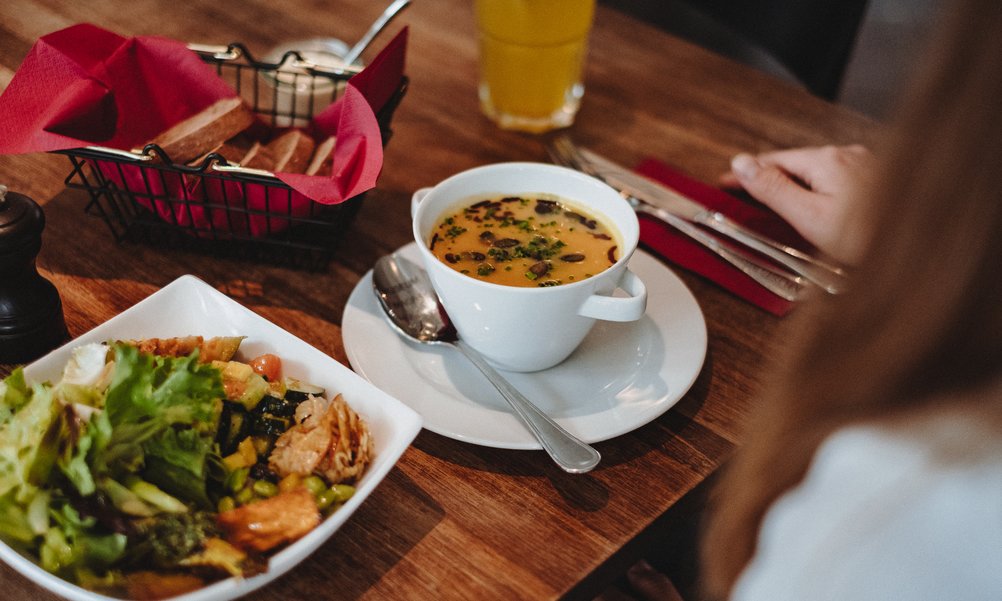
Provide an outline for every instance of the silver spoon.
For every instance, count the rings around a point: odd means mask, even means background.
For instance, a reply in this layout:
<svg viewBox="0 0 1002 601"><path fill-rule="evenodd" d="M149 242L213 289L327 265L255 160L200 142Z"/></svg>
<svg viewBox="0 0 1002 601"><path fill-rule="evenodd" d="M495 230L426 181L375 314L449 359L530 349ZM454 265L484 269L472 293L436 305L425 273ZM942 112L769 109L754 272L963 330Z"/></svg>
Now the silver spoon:
<svg viewBox="0 0 1002 601"><path fill-rule="evenodd" d="M363 37L353 46L349 50L343 59L343 64L349 66L354 63L373 40L392 19L404 8L409 4L411 0L396 0L389 5L373 23Z"/></svg>
<svg viewBox="0 0 1002 601"><path fill-rule="evenodd" d="M584 473L593 469L601 459L599 452L566 431L525 397L499 374L479 353L464 343L458 336L438 298L425 271L407 259L389 254L378 260L373 269L373 285L374 291L392 326L401 334L417 342L452 346L466 356L486 377L511 406L544 449L561 468L570 473Z"/></svg>

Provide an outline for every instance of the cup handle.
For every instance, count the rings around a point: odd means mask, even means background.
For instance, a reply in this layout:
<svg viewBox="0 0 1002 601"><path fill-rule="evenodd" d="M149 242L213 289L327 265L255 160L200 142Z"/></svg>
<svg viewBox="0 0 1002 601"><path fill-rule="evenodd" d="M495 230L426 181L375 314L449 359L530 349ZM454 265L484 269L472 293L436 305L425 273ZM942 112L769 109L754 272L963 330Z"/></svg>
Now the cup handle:
<svg viewBox="0 0 1002 601"><path fill-rule="evenodd" d="M582 305L577 313L582 316L601 320L625 322L639 320L644 314L646 309L647 293L646 287L640 278L627 268L618 286L628 293L629 297L617 297L595 294L589 297Z"/></svg>
<svg viewBox="0 0 1002 601"><path fill-rule="evenodd" d="M431 191L433 187L427 187L416 190L412 196L411 203L411 211L412 219L416 214L417 208L422 201Z"/></svg>

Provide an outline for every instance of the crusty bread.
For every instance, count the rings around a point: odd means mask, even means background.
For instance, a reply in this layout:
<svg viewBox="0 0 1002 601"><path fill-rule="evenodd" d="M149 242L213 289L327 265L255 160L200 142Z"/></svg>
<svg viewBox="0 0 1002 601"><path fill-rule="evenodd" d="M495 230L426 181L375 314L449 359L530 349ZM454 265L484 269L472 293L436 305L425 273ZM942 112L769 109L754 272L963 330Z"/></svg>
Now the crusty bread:
<svg viewBox="0 0 1002 601"><path fill-rule="evenodd" d="M250 126L254 120L254 115L240 98L228 98L218 101L202 111L174 125L154 138L151 142L160 146L174 163L186 163L211 151Z"/></svg>
<svg viewBox="0 0 1002 601"><path fill-rule="evenodd" d="M289 130L268 143L264 145L259 145L248 153L241 162L241 166L256 169L261 169L274 172L303 173L307 167L313 154L315 144L309 136L298 130Z"/></svg>
<svg viewBox="0 0 1002 601"><path fill-rule="evenodd" d="M316 146L312 159L305 172L306 175L328 176L331 175L333 163L333 152L336 141L335 137L331 136Z"/></svg>
<svg viewBox="0 0 1002 601"><path fill-rule="evenodd" d="M277 158L274 171L288 173L303 173L309 166L316 145L312 138L299 130L290 130L269 144L274 145Z"/></svg>
<svg viewBox="0 0 1002 601"><path fill-rule="evenodd" d="M236 161L242 167L248 168L270 170L274 163L274 160L267 146L259 142L255 142L244 156Z"/></svg>
<svg viewBox="0 0 1002 601"><path fill-rule="evenodd" d="M236 136L217 146L188 163L190 165L200 165L209 154L215 153L225 158L231 164L235 163L239 164L252 148L257 143L245 133L241 133Z"/></svg>
<svg viewBox="0 0 1002 601"><path fill-rule="evenodd" d="M230 163L240 163L256 143L255 141L245 134L241 134L228 140L217 148L215 152L224 157Z"/></svg>

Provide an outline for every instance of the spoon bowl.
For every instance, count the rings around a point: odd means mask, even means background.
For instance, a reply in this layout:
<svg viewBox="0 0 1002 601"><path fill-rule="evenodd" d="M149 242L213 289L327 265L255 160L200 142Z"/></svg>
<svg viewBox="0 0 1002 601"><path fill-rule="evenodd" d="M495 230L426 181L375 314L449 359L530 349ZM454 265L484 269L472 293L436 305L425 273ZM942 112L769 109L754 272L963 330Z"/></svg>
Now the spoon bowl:
<svg viewBox="0 0 1002 601"><path fill-rule="evenodd" d="M457 349L481 371L507 402L549 455L561 468L570 473L584 473L593 469L602 459L597 451L565 430L537 407L509 383L476 351L464 343L458 336L436 294L427 273L419 266L401 257L387 255L378 260L373 269L373 289L392 327L403 336L420 343L449 345Z"/></svg>

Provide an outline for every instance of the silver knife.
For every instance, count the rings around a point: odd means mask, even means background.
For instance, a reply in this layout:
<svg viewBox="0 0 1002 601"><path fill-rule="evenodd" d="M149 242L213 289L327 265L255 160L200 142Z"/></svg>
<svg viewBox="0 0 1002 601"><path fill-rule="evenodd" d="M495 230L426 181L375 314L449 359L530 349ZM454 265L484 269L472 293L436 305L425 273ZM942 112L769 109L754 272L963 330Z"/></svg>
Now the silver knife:
<svg viewBox="0 0 1002 601"><path fill-rule="evenodd" d="M836 294L846 290L846 275L843 269L824 262L806 253L763 236L744 227L716 211L710 209L657 182L636 173L587 149L578 147L582 159L589 163L594 175L598 175L623 195L630 196L689 222L702 225L759 252L796 273L830 293Z"/></svg>
<svg viewBox="0 0 1002 601"><path fill-rule="evenodd" d="M736 247L729 246L714 234L665 210L621 192L621 196L638 212L648 213L662 220L680 232L696 241L747 275L762 286L784 299L791 301L801 300L808 282L803 277L796 275L773 263L767 262L758 255L742 252ZM559 136L546 145L548 152L555 163L578 170L604 181L601 175L596 174L590 164L586 165L577 147L567 137Z"/></svg>

